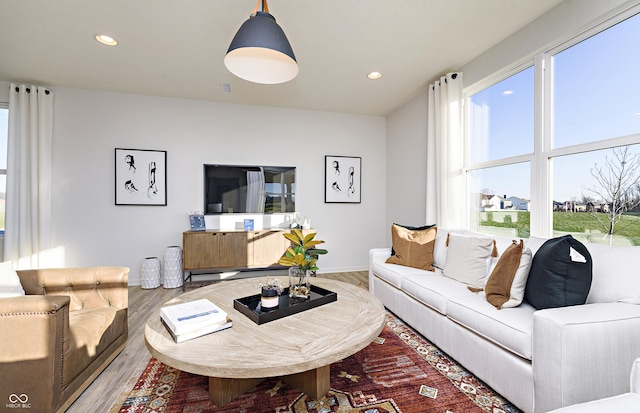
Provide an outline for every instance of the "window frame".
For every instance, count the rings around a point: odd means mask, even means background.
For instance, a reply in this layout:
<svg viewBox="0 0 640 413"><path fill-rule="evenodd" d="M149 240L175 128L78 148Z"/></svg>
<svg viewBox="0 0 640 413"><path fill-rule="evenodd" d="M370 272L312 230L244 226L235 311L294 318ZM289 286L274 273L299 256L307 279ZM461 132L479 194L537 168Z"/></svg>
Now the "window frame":
<svg viewBox="0 0 640 413"><path fill-rule="evenodd" d="M4 238L5 231L6 225L6 202L5 204L5 228L0 228L0 239ZM1 102L0 100L0 109L5 109L9 112L9 103L7 102ZM0 176L3 175L5 176L5 181L6 183L7 169L1 168L0 168ZM6 201L6 187L5 189L5 203ZM8 144L8 138L7 140L7 146ZM8 124L7 123L7 127L8 129ZM7 136L8 134L8 130L7 131Z"/></svg>
<svg viewBox="0 0 640 413"><path fill-rule="evenodd" d="M640 144L640 133L615 137L579 144L555 148L552 144L553 136L553 62L554 56L606 30L627 19L640 14L640 3L621 10L615 10L603 16L588 27L573 35L531 53L475 83L464 88L463 93L464 166L465 182L464 188L465 214L463 223L467 229L471 224L470 218L472 205L469 201L470 185L470 171L525 162L530 162L530 236L551 237L553 233L553 163L552 158L600 150L621 146ZM534 67L534 137L533 152L526 154L482 162L471 163L470 158L470 97L532 66Z"/></svg>

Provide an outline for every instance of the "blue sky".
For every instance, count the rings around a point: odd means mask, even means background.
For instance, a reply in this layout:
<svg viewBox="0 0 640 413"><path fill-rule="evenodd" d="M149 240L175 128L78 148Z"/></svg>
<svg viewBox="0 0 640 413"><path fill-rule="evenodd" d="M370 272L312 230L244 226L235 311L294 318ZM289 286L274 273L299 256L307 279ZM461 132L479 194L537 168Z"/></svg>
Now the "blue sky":
<svg viewBox="0 0 640 413"><path fill-rule="evenodd" d="M553 134L555 147L562 147L640 133L640 14L557 54L554 58ZM483 122L488 124L489 144L476 139L472 143L471 154L472 161L494 160L533 152L534 126L534 71L531 67L471 97L473 104L485 106ZM554 163L553 199L560 201L582 198L583 188L595 185L590 172L595 163L603 164L605 155L611 155L611 150L607 150L558 158ZM528 163L515 166L491 168L475 174L483 177L476 189L489 188L497 194L530 198ZM631 150L637 153L640 149L636 144Z"/></svg>

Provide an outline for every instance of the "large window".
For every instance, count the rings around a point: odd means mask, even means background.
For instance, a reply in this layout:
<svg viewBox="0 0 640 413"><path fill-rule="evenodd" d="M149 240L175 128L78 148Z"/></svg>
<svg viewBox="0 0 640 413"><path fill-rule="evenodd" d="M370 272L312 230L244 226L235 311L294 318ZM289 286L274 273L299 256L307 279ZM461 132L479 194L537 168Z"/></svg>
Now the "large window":
<svg viewBox="0 0 640 413"><path fill-rule="evenodd" d="M534 144L534 66L529 66L502 80L471 95L467 101L469 125L468 144L469 151L468 162L469 177L468 181L469 195L469 226L472 230L487 233L528 237L530 232L529 222L531 166Z"/></svg>
<svg viewBox="0 0 640 413"><path fill-rule="evenodd" d="M640 28L640 15L637 6L613 19L575 37L569 41L465 89L467 145L466 152L467 187L469 212L468 225L472 230L496 234L555 236L569 233L583 241L608 243L614 245L640 245L640 98Z"/></svg>

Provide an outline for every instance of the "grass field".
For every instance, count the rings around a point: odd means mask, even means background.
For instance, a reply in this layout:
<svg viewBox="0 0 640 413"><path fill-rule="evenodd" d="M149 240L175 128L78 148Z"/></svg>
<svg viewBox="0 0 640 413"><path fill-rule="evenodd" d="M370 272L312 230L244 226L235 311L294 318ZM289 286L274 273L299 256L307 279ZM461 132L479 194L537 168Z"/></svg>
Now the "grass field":
<svg viewBox="0 0 640 413"><path fill-rule="evenodd" d="M595 242L603 242L604 235L606 231L603 227L591 214L582 212L577 213L553 212L553 232L559 235L569 233L580 239ZM525 211L519 211L517 214L517 219L506 219L507 222L498 222L503 220L502 212L487 212L487 219L481 222L481 226L488 226L515 229L519 237L527 238L530 234L530 213ZM640 217L636 214L623 215L614 232L615 238L627 239L627 244L638 246L640 244ZM607 214L598 214L603 222L608 222Z"/></svg>

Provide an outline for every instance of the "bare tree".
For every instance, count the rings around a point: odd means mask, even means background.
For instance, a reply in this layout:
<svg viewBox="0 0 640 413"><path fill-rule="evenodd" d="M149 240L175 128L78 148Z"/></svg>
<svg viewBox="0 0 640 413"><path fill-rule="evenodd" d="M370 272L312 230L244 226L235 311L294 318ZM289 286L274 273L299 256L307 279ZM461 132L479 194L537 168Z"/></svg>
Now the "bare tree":
<svg viewBox="0 0 640 413"><path fill-rule="evenodd" d="M495 191L493 189L487 188L482 188L480 192L482 195L491 196L495 195Z"/></svg>
<svg viewBox="0 0 640 413"><path fill-rule="evenodd" d="M588 192L593 194L595 199L603 200L603 214L597 214L595 210L589 213L601 224L607 236L611 237L616 229L620 228L621 217L626 212L633 209L640 204L640 154L630 152L628 146L612 148L613 157L606 156L604 165L600 166L596 163L590 172L597 184L590 188L584 188ZM583 194L583 199L588 197Z"/></svg>

